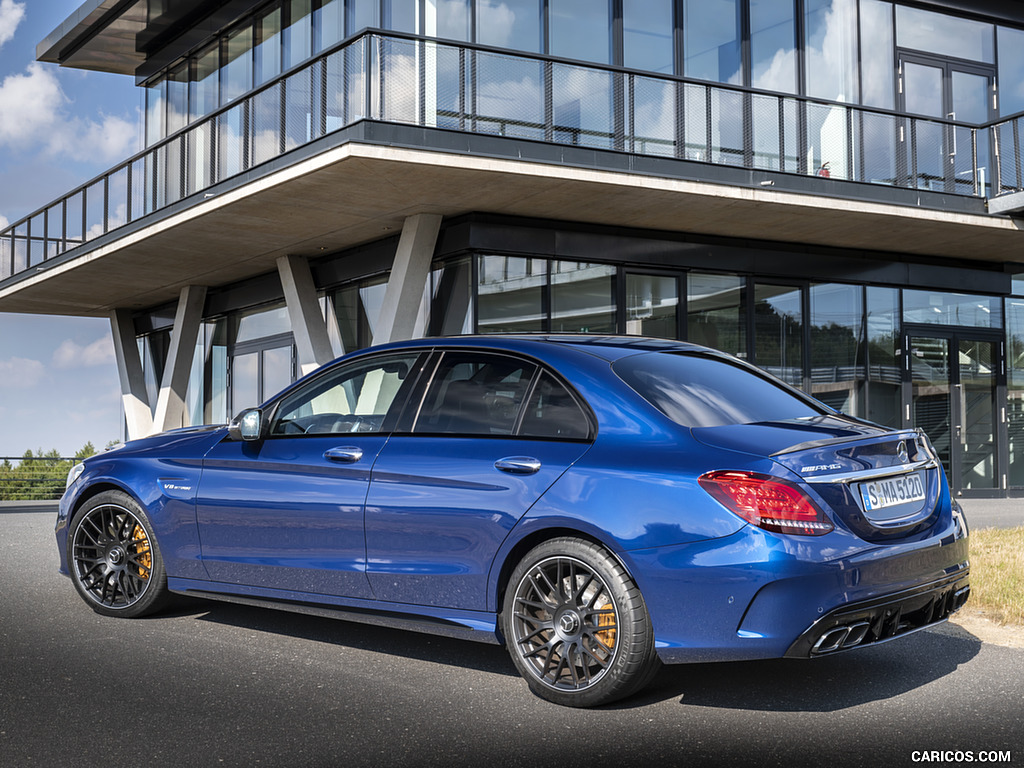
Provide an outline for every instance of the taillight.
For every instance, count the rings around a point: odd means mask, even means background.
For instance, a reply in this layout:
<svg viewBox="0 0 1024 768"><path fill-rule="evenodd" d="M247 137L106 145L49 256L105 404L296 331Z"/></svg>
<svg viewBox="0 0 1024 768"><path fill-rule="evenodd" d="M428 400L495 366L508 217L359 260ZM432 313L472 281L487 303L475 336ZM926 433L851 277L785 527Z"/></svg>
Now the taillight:
<svg viewBox="0 0 1024 768"><path fill-rule="evenodd" d="M728 509L754 525L769 531L800 535L822 535L833 530L833 526L818 506L797 486L787 481L768 475L742 471L720 470L707 473L699 477L698 481L705 490Z"/></svg>

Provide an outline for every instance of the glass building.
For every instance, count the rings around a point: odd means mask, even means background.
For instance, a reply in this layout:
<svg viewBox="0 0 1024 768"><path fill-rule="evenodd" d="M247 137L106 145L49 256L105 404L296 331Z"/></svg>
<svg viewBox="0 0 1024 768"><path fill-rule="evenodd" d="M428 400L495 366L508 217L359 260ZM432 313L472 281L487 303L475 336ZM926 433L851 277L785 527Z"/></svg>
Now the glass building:
<svg viewBox="0 0 1024 768"><path fill-rule="evenodd" d="M223 422L334 356L388 340L439 334L519 332L623 333L685 339L735 354L848 413L885 424L924 429L942 456L956 494L1024 495L1024 236L1015 217L1024 209L1021 118L1024 114L1024 10L1005 0L921 2L866 0L254 0L107 3L89 0L37 47L40 61L129 75L145 94L143 151L0 232L0 310L111 317L130 437L180 425Z"/></svg>

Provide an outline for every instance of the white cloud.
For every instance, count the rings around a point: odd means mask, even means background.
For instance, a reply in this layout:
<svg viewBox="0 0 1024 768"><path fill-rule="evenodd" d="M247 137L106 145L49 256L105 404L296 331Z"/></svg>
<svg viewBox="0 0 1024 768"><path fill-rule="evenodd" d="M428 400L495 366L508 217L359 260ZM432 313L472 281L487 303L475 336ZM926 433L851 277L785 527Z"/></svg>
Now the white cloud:
<svg viewBox="0 0 1024 768"><path fill-rule="evenodd" d="M0 0L0 46L1 46L12 39L17 28L24 17L25 9L24 3L18 3L13 0Z"/></svg>
<svg viewBox="0 0 1024 768"><path fill-rule="evenodd" d="M110 364L114 363L114 349L111 336L104 336L85 346L80 345L70 339L64 340L53 353L53 363L56 368L63 369L78 367L90 367Z"/></svg>
<svg viewBox="0 0 1024 768"><path fill-rule="evenodd" d="M6 229L9 225L9 220L4 216L0 214L0 231Z"/></svg>
<svg viewBox="0 0 1024 768"><path fill-rule="evenodd" d="M42 378L45 372L45 368L41 361L18 357L12 357L5 360L0 360L0 384L3 388L26 389L34 387Z"/></svg>
<svg viewBox="0 0 1024 768"><path fill-rule="evenodd" d="M37 147L53 156L64 156L79 160L115 162L133 154L137 141L137 128L134 122L118 116L100 115L98 120L70 116L68 112L69 100L61 88L56 69L33 61L23 73L7 76L0 85L0 144L22 149Z"/></svg>

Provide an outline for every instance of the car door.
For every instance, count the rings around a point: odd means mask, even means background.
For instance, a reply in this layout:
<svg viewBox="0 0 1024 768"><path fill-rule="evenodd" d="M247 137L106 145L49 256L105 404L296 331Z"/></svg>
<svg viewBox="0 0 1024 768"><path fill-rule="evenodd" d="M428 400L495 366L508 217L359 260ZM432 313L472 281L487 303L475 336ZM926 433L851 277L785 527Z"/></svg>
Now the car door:
<svg viewBox="0 0 1024 768"><path fill-rule="evenodd" d="M556 376L530 360L501 354L454 350L442 353L416 414L388 440L375 465L366 506L367 575L376 598L384 601L475 610L487 610L486 583L491 563L506 534L555 480L588 450L594 433L593 420L578 398Z"/></svg>
<svg viewBox="0 0 1024 768"><path fill-rule="evenodd" d="M265 438L253 442L225 439L206 455L197 500L197 516L204 564L211 579L220 582L299 592L365 598L371 595L365 572L363 512L371 468L420 369L421 354L414 351L364 357L331 368L269 406Z"/></svg>

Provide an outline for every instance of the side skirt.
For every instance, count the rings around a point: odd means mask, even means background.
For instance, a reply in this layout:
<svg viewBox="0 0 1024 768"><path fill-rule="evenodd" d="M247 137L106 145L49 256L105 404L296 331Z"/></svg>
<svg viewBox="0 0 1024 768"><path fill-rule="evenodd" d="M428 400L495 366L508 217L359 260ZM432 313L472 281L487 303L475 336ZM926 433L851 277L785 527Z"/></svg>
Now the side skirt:
<svg viewBox="0 0 1024 768"><path fill-rule="evenodd" d="M310 599L296 599L297 593L220 583L170 578L167 584L171 592L187 596L324 617L498 645L503 644L497 635L496 617L490 613L388 603L389 609L380 608L380 603L364 600L350 600L328 595L309 595Z"/></svg>

